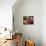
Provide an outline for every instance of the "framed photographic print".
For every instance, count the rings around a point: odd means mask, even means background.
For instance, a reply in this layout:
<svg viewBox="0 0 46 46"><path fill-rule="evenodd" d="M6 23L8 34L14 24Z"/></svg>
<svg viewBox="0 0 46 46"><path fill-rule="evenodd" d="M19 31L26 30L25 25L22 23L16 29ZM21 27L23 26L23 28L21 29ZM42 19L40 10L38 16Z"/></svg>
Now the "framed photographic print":
<svg viewBox="0 0 46 46"><path fill-rule="evenodd" d="M34 24L34 16L23 16L23 24L27 25L30 24Z"/></svg>

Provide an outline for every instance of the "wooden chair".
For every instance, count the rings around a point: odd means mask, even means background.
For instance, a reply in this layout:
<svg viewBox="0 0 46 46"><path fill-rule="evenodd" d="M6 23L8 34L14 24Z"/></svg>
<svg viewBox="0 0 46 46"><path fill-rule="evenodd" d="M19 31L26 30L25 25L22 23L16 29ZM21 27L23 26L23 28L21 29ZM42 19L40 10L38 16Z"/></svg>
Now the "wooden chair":
<svg viewBox="0 0 46 46"><path fill-rule="evenodd" d="M22 33L16 33L15 36L16 41L15 39L16 42L16 46L21 46L22 42Z"/></svg>
<svg viewBox="0 0 46 46"><path fill-rule="evenodd" d="M25 46L35 46L35 43L31 40L26 40L25 42Z"/></svg>

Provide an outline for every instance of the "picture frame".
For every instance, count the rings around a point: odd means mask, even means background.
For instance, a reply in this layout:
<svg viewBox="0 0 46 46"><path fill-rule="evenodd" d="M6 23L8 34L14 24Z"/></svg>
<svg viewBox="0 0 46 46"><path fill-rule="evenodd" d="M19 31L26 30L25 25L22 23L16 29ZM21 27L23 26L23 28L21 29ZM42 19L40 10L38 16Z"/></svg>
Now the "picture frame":
<svg viewBox="0 0 46 46"><path fill-rule="evenodd" d="M29 25L34 24L34 16L23 16L23 23L24 25L28 25L31 24Z"/></svg>

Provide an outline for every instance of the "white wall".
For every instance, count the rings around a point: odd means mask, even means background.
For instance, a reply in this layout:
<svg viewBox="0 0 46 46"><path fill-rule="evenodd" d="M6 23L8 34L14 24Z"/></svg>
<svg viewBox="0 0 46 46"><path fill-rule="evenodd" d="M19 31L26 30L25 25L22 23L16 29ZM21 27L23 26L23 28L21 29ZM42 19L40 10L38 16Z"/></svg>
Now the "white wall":
<svg viewBox="0 0 46 46"><path fill-rule="evenodd" d="M12 28L12 7L16 0L0 0L0 27L6 27L10 29Z"/></svg>
<svg viewBox="0 0 46 46"><path fill-rule="evenodd" d="M41 0L41 30L42 28L41 32L42 44L42 46L46 46L46 0Z"/></svg>
<svg viewBox="0 0 46 46"><path fill-rule="evenodd" d="M31 39L35 41L36 45L37 46L41 46L41 18L40 20L41 16L41 0L23 0L19 5L16 3L13 7L14 16L15 22L14 21L15 25L15 29L19 31L17 32L22 32L25 39L26 38ZM32 25L23 25L23 16L34 16L34 24ZM18 5L16 8L16 4Z"/></svg>

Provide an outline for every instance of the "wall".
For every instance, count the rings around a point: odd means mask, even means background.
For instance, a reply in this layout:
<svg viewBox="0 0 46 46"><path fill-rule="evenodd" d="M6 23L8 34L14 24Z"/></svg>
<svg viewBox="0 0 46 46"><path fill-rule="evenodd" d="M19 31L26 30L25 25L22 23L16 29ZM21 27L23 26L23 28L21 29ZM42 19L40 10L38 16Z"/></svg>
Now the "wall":
<svg viewBox="0 0 46 46"><path fill-rule="evenodd" d="M46 0L42 0L41 3L41 34L42 42L42 46L46 46Z"/></svg>
<svg viewBox="0 0 46 46"><path fill-rule="evenodd" d="M16 0L0 0L0 27L8 27L6 28L12 29L12 7Z"/></svg>
<svg viewBox="0 0 46 46"><path fill-rule="evenodd" d="M5 27L8 28L10 30L12 29L12 16L13 14L12 14L12 7L16 1L16 0L0 0L0 27ZM7 32L3 31L4 29L2 30L2 29L0 29L0 32L2 32L0 35L0 38L5 38L5 36L10 35L10 34L8 30ZM3 31L3 32L2 32ZM8 38L9 38L9 37Z"/></svg>
<svg viewBox="0 0 46 46"><path fill-rule="evenodd" d="M34 40L36 44L36 46L41 46L41 19L40 18L41 18L41 0L22 0L22 2L18 4L18 3L15 3L15 5L13 7L14 20L16 21L14 23L15 24L15 30L18 30L18 32L22 32L23 33L23 36L25 38ZM34 24L33 25L25 25L23 24L23 16L34 16ZM20 0L21 1L21 0ZM16 6L17 5L17 6Z"/></svg>

